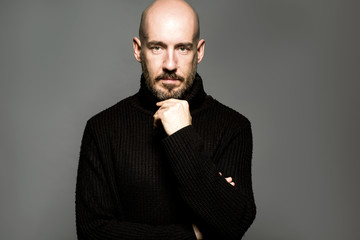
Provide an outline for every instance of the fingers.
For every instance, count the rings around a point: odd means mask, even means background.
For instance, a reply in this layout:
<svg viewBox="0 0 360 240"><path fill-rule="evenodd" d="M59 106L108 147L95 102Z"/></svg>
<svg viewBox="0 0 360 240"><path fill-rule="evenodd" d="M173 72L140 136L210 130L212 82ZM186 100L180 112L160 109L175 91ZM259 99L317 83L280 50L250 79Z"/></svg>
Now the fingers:
<svg viewBox="0 0 360 240"><path fill-rule="evenodd" d="M169 110L169 111L173 111L180 112L180 111L186 109L184 110L189 111L188 108L188 102L183 100L174 99L170 99L159 102L157 102L156 105L160 107L159 108L152 117L161 119L161 116L166 112Z"/></svg>
<svg viewBox="0 0 360 240"><path fill-rule="evenodd" d="M157 128L159 124L160 122L161 124L161 117L165 110L165 108L161 107L163 108L159 108L155 113L153 116L154 120L153 119L153 124L154 128Z"/></svg>
<svg viewBox="0 0 360 240"><path fill-rule="evenodd" d="M198 228L195 224L192 224L193 229L196 236L196 239L203 239L203 238L202 234Z"/></svg>
<svg viewBox="0 0 360 240"><path fill-rule="evenodd" d="M155 128L159 127L158 126L159 119L154 117L153 126Z"/></svg>
<svg viewBox="0 0 360 240"><path fill-rule="evenodd" d="M227 177L229 178L225 178L230 184L232 181L232 177Z"/></svg>
<svg viewBox="0 0 360 240"><path fill-rule="evenodd" d="M224 179L228 180L226 181L229 183L233 186L235 186L235 182L233 182L231 177L229 177Z"/></svg>
<svg viewBox="0 0 360 240"><path fill-rule="evenodd" d="M235 182L231 181L233 180L232 177L228 177L224 179L233 186L235 186ZM219 172L219 175L222 176L222 174L223 173Z"/></svg>
<svg viewBox="0 0 360 240"><path fill-rule="evenodd" d="M160 107L153 116L154 118L154 125L155 129L158 124L160 120L164 129L167 134L170 135L187 126L191 125L192 118L190 113L189 106L188 102L184 100L174 99L169 99L164 101L162 101L155 104Z"/></svg>
<svg viewBox="0 0 360 240"><path fill-rule="evenodd" d="M157 128L159 123L160 121L161 123L161 117L160 117L164 110L164 108L159 108L155 113L153 116L154 119L153 124L154 128Z"/></svg>
<svg viewBox="0 0 360 240"><path fill-rule="evenodd" d="M156 103L157 106L161 106L166 103L175 103L181 101L182 101L182 100L171 98L170 99L164 100Z"/></svg>
<svg viewBox="0 0 360 240"><path fill-rule="evenodd" d="M185 100L174 99L172 98L173 99L169 99L162 101L158 102L155 104L161 108L158 109L170 107L175 105L178 104L182 105L182 107L188 108L189 106L188 107L188 102Z"/></svg>

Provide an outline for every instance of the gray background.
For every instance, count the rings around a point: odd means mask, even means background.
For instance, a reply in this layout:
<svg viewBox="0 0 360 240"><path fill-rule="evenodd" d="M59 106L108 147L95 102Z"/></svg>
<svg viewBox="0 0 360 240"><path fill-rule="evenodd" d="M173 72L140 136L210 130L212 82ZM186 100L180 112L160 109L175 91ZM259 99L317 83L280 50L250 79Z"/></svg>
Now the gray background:
<svg viewBox="0 0 360 240"><path fill-rule="evenodd" d="M258 212L256 220L244 239L290 240L321 239L360 239L359 222L360 209L359 164L360 46L358 1L336 0L278 0L224 1L192 0L191 4L198 10L201 20L202 37L206 40L205 58L198 69L204 79L206 92L247 116L252 121L254 138L253 179ZM0 104L1 122L0 126L1 190L0 239L8 240L19 239L53 240L76 239L74 213L74 193L80 143L86 119L137 91L139 86L140 66L132 56L131 37L136 36L141 12L150 1L81 0L73 1L0 0Z"/></svg>

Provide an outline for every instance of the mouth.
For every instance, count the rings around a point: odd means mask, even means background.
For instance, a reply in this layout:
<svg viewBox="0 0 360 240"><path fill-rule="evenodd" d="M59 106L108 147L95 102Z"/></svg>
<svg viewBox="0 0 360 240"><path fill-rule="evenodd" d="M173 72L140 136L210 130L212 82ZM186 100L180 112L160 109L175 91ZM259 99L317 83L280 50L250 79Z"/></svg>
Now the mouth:
<svg viewBox="0 0 360 240"><path fill-rule="evenodd" d="M162 81L160 82L167 84L174 84L180 82L180 80L178 79L167 78L163 78L159 80Z"/></svg>
<svg viewBox="0 0 360 240"><path fill-rule="evenodd" d="M154 80L161 82L163 84L179 84L184 81L183 77L176 75L178 74L172 73L164 73L160 75Z"/></svg>

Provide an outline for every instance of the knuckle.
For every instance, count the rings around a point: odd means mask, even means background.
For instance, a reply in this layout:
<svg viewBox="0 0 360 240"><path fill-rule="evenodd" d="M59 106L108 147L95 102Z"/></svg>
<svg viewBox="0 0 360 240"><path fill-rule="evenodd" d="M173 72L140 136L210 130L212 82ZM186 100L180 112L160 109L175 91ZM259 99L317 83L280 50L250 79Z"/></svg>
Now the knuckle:
<svg viewBox="0 0 360 240"><path fill-rule="evenodd" d="M177 111L181 106L181 103L176 103L175 105L174 103L174 107Z"/></svg>
<svg viewBox="0 0 360 240"><path fill-rule="evenodd" d="M185 100L183 100L182 103L183 106L187 107L188 106L188 102Z"/></svg>

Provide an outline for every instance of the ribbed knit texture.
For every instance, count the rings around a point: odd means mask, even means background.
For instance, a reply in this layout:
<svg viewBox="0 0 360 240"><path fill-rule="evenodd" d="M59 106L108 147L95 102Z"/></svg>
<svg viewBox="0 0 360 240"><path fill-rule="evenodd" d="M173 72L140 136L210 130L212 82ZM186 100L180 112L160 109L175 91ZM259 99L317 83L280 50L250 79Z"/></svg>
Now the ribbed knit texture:
<svg viewBox="0 0 360 240"><path fill-rule="evenodd" d="M201 77L197 74L194 83L185 98L189 102L192 119L192 125L184 128L168 137L161 126L154 130L153 123L153 115L158 108L155 104L158 101L147 88L142 77L139 92L91 118L86 125L81 147L76 190L76 220L78 239L196 239L192 227L193 223L197 225L205 239L240 239L254 220L256 210L253 196L251 176L252 138L250 123L245 117L215 100L204 92ZM224 179L229 175L236 184L235 188Z"/></svg>

